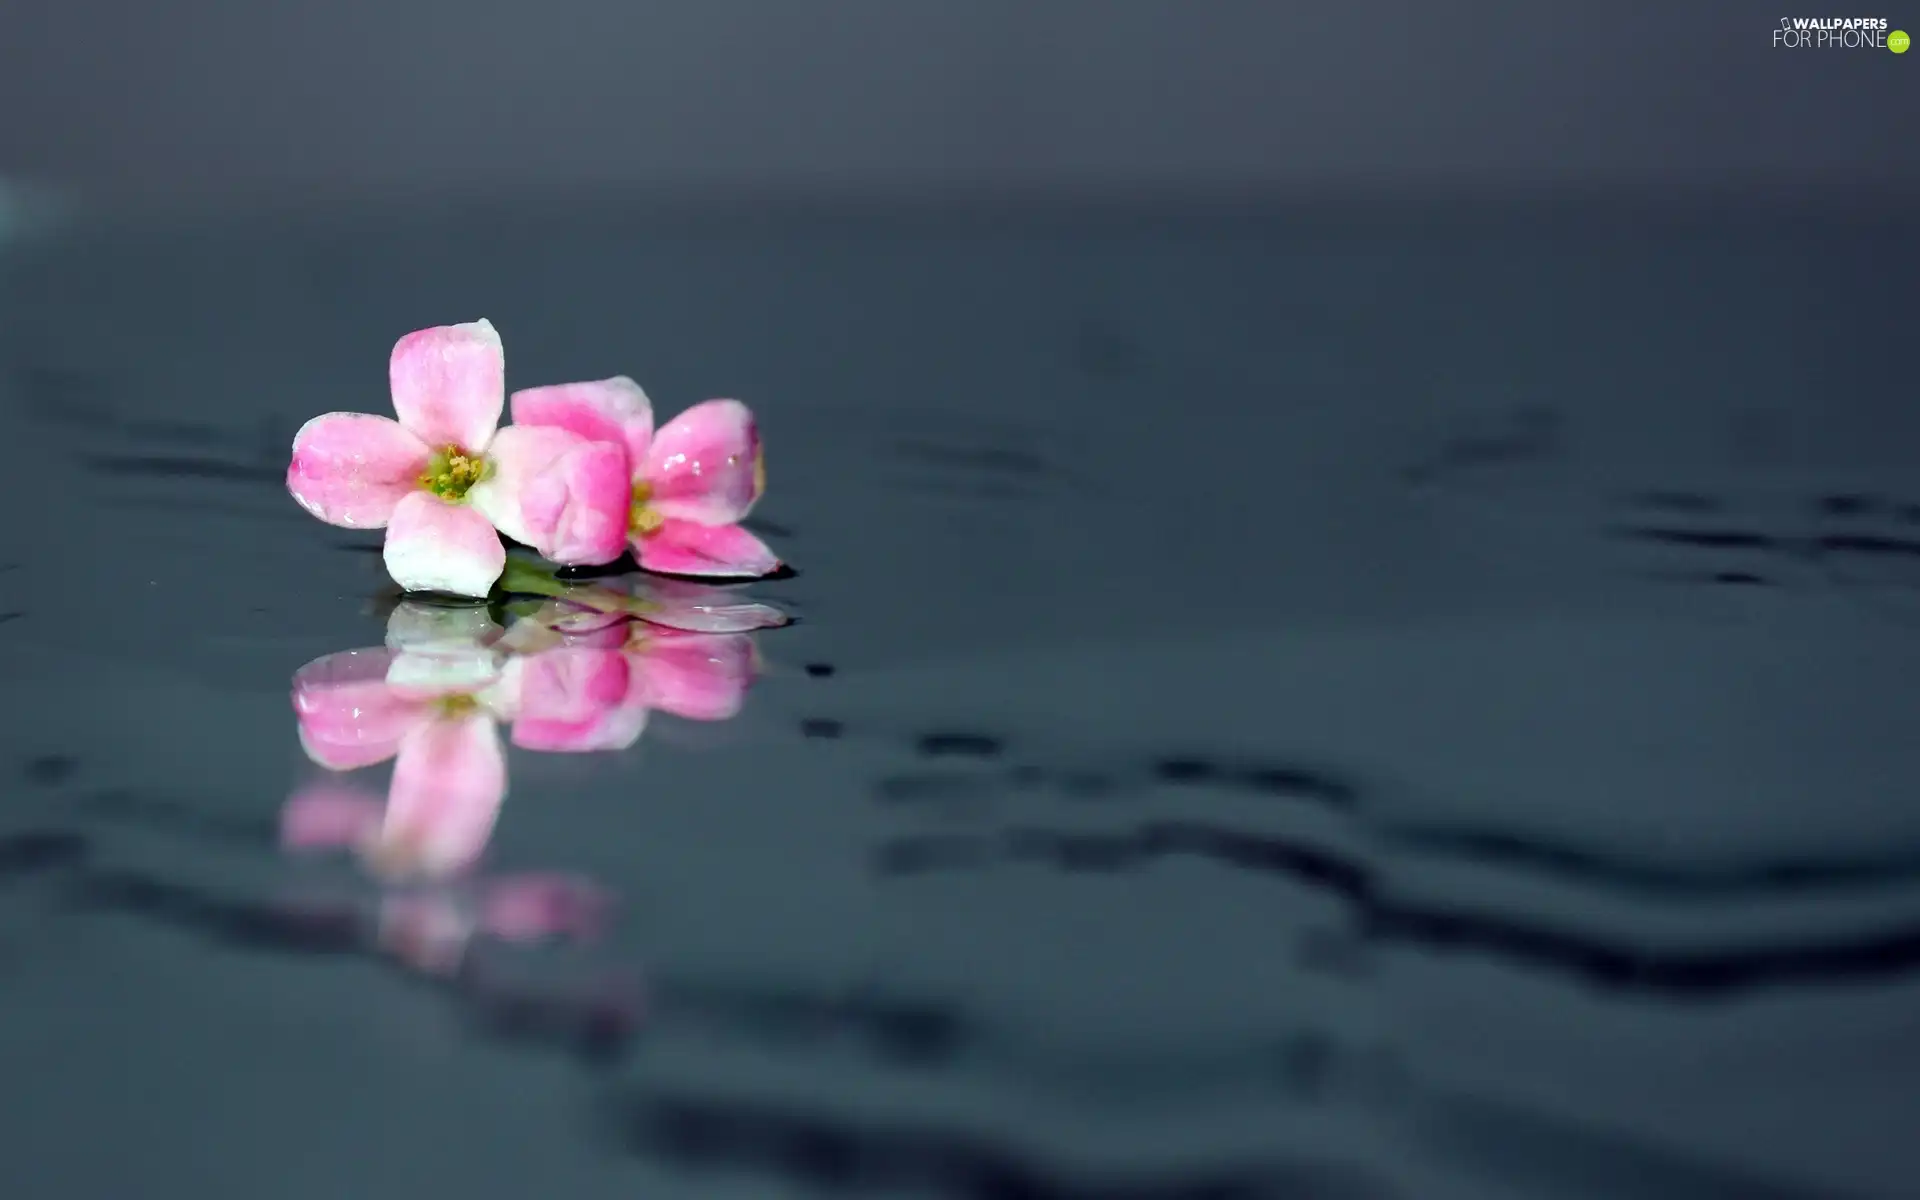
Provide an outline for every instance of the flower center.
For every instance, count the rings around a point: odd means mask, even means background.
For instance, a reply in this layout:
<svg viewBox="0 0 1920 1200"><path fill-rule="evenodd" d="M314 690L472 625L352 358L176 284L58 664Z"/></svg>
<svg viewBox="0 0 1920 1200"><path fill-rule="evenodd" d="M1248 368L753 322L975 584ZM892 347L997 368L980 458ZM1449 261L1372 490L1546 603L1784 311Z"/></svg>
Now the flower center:
<svg viewBox="0 0 1920 1200"><path fill-rule="evenodd" d="M439 698L435 704L441 716L454 719L469 716L479 710L479 702L472 694L456 693Z"/></svg>
<svg viewBox="0 0 1920 1200"><path fill-rule="evenodd" d="M447 446L435 452L430 458L426 469L420 478L421 487L433 494L451 502L462 501L471 487L491 475L493 466L484 456L469 454L455 446Z"/></svg>
<svg viewBox="0 0 1920 1200"><path fill-rule="evenodd" d="M765 493L767 484L764 450L756 446L753 468L753 496L756 501Z"/></svg>
<svg viewBox="0 0 1920 1200"><path fill-rule="evenodd" d="M634 485L629 521L630 532L636 536L647 536L657 532L665 524L665 518L650 506L652 488L650 484L637 481Z"/></svg>

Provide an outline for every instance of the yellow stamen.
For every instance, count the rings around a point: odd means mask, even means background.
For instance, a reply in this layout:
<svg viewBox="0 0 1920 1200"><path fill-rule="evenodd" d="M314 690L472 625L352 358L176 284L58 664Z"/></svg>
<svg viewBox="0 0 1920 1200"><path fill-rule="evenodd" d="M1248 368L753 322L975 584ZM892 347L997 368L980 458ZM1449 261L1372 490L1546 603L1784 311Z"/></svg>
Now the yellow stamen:
<svg viewBox="0 0 1920 1200"><path fill-rule="evenodd" d="M488 477L492 471L492 464L482 456L469 454L455 446L448 446L436 452L431 456L419 482L424 489L449 501L463 500L472 486Z"/></svg>
<svg viewBox="0 0 1920 1200"><path fill-rule="evenodd" d="M471 715L479 709L479 702L473 695L457 693L439 698L438 707L442 715L449 718L457 718Z"/></svg>
<svg viewBox="0 0 1920 1200"><path fill-rule="evenodd" d="M652 487L644 482L635 482L629 522L630 532L637 536L648 536L658 531L664 524L665 518L650 506Z"/></svg>

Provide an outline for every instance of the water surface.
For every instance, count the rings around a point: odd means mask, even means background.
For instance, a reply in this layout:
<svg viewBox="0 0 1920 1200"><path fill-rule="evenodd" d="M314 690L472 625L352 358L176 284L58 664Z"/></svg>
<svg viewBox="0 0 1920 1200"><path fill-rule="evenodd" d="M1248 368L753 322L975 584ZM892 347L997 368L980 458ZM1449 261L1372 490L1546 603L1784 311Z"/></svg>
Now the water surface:
<svg viewBox="0 0 1920 1200"><path fill-rule="evenodd" d="M1920 761L1911 732L1920 643L1920 427L1901 350L1917 319L1912 242L1855 217L1720 222L1241 213L704 216L559 209L212 229L79 230L13 250L0 269L0 431L9 450L0 596L8 813L0 821L0 1033L10 1194L47 1200L165 1190L210 1197L931 1195L961 1197L1899 1197L1920 1165L1910 1139L1920 1060ZM349 860L291 859L277 844L282 803L319 775L298 742L288 679L311 659L385 640L392 608L373 539L311 522L281 486L292 430L327 409L386 410L386 350L405 330L486 316L504 333L510 386L631 373L666 414L712 395L746 398L761 415L773 486L755 517L798 574L749 589L801 620L754 636L766 670L733 720L656 719L626 754L510 753L511 791L490 847L490 871L566 871L618 898L598 940L539 949L477 939L451 974L409 959L405 925Z"/></svg>

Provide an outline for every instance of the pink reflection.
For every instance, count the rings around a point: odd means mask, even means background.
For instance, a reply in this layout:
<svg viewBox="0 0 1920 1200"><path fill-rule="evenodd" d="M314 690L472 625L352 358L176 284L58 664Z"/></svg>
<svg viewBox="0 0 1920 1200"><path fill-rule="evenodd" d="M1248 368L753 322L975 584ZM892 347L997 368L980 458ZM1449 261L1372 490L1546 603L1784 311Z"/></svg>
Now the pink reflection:
<svg viewBox="0 0 1920 1200"><path fill-rule="evenodd" d="M588 880L561 873L533 872L490 875L477 869L487 836L473 834L483 823L452 807L428 813L399 813L396 806L340 780L323 779L296 792L281 810L281 843L288 852L300 854L340 850L352 851L388 889L379 902L377 929L380 945L408 965L435 974L451 974L461 966L472 942L482 937L520 946L560 939L594 939L604 930L611 908L610 894ZM423 843L460 846L461 854L435 859L432 869L422 870L415 847ZM497 806L484 820L484 830L490 833ZM416 869L398 872L396 862Z"/></svg>
<svg viewBox="0 0 1920 1200"><path fill-rule="evenodd" d="M695 633L637 621L565 626L572 613L555 603L525 624L552 637L545 647L524 656L519 677L519 705L511 739L517 747L548 752L587 752L625 749L640 739L650 711L661 711L690 720L723 721L738 715L760 665L748 635Z"/></svg>
<svg viewBox="0 0 1920 1200"><path fill-rule="evenodd" d="M570 753L621 750L637 742L654 710L707 723L737 716L761 665L749 631L786 623L785 614L718 589L675 582L563 583L546 578L547 598L510 605L517 618L504 628L487 608L402 600L389 615L385 645L325 655L296 671L291 688L301 743L311 761L333 773L293 793L281 813L281 842L292 853L350 851L383 887L376 924L381 948L418 970L441 975L460 971L476 938L516 944L595 936L607 917L607 894L588 881L557 873L489 874L483 864L508 792L507 741L526 750ZM394 764L384 797L338 775L390 761Z"/></svg>
<svg viewBox="0 0 1920 1200"><path fill-rule="evenodd" d="M633 746L654 710L693 720L720 721L738 715L761 664L747 629L785 618L768 606L621 591L585 584L540 603L505 631L481 607L447 608L404 600L390 614L387 645L326 655L296 671L291 692L303 747L315 764L341 772L394 760L387 852L431 870L455 869L483 841L508 788L498 725L509 724L514 745L551 752L612 751Z"/></svg>
<svg viewBox="0 0 1920 1200"><path fill-rule="evenodd" d="M788 625L791 619L779 608L753 600L732 589L697 582L637 574L588 582L557 580L512 561L502 586L512 593L518 584L530 589L526 594L550 598L534 623L564 632L583 632L625 620L639 620L653 625L707 634L745 633ZM525 632L516 624L515 634Z"/></svg>

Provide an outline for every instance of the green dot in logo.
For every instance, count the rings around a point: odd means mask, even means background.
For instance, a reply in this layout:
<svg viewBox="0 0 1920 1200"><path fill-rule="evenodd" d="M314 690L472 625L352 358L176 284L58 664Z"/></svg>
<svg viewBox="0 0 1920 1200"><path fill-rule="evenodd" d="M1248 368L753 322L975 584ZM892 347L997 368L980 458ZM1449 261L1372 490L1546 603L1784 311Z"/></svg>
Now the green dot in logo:
<svg viewBox="0 0 1920 1200"><path fill-rule="evenodd" d="M1905 53L1909 48L1911 40L1908 34L1902 30L1895 30L1888 34L1886 44L1891 51L1896 54Z"/></svg>

